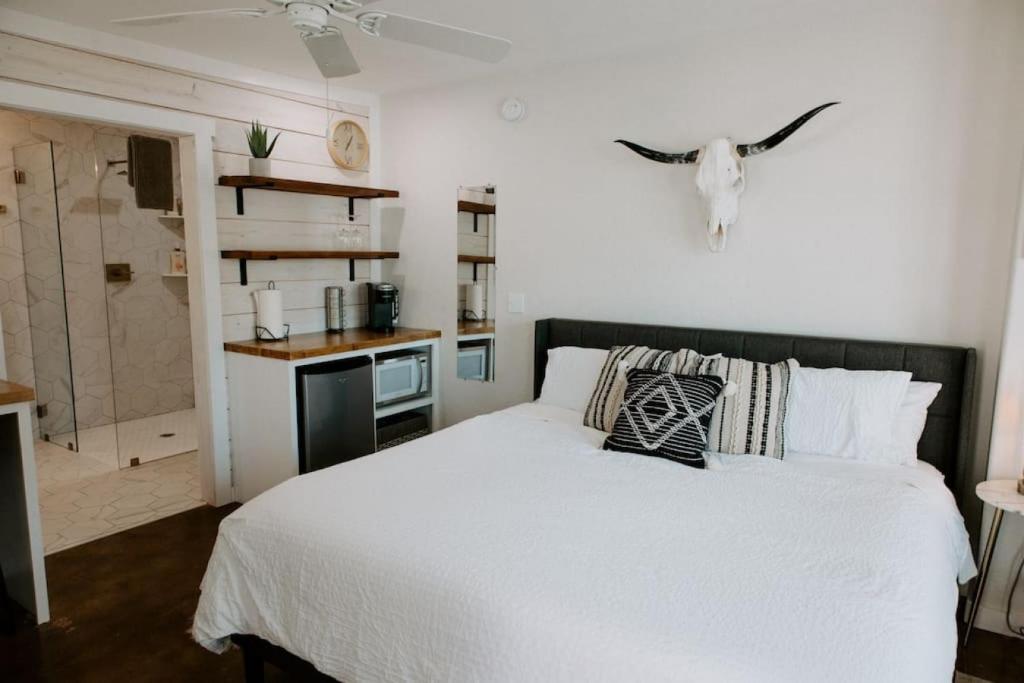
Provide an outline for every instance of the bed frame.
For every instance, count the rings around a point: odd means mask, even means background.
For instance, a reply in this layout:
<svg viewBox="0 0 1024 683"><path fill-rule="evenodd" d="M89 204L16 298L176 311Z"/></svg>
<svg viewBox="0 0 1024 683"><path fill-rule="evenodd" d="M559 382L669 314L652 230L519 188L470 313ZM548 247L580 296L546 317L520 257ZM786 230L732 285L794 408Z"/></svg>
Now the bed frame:
<svg viewBox="0 0 1024 683"><path fill-rule="evenodd" d="M608 349L616 345L635 344L669 350L689 348L705 354L721 353L730 356L765 362L795 358L804 366L821 368L838 367L853 370L900 370L912 372L915 380L939 382L944 386L928 411L926 426L918 447L919 458L933 465L942 472L963 513L973 540L980 525L981 506L970 493L975 392L976 352L971 348L720 330L564 319L544 319L536 322L534 352L534 398L538 397L544 380L548 350L560 346L573 346ZM320 682L333 680L296 655L253 635L234 635L231 640L242 649L246 683L263 683L265 662L287 672L290 680Z"/></svg>

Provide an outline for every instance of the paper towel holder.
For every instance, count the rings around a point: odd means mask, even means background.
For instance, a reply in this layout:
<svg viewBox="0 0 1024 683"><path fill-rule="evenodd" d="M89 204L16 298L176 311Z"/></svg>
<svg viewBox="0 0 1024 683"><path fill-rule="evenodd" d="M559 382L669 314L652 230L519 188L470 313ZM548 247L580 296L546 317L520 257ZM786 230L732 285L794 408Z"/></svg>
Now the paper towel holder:
<svg viewBox="0 0 1024 683"><path fill-rule="evenodd" d="M290 327L289 323L283 323L284 331L283 335L279 337L275 337L267 328L257 325L255 327L255 335L257 341L283 341L289 339Z"/></svg>
<svg viewBox="0 0 1024 683"><path fill-rule="evenodd" d="M282 323L283 327L283 334L279 337L276 336L266 327L254 323L255 333L255 337L257 341L281 341L288 340L291 326L287 323ZM268 283L268 289L273 290L277 289L275 281L271 280Z"/></svg>

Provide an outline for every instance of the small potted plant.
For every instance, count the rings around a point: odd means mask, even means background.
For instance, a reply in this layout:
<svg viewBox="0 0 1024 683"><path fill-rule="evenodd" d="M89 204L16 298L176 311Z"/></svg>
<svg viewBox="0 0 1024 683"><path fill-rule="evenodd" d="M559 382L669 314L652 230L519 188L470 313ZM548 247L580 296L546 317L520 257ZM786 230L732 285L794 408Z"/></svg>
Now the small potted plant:
<svg viewBox="0 0 1024 683"><path fill-rule="evenodd" d="M271 172L269 158L280 135L279 131L268 144L269 134L268 129L257 121L253 121L250 128L246 133L247 142L252 156L249 160L249 168L251 176L271 177Z"/></svg>

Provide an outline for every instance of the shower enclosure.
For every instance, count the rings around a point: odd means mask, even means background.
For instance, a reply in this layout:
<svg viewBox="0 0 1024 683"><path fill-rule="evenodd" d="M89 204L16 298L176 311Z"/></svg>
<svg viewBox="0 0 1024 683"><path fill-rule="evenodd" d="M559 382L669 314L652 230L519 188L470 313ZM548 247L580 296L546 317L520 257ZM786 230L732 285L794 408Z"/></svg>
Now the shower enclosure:
<svg viewBox="0 0 1024 683"><path fill-rule="evenodd" d="M171 253L184 250L184 223L178 212L139 209L125 171L129 132L74 122L60 122L53 140L14 148L32 362L37 398L38 437L121 468L196 449L191 348L186 275L170 272Z"/></svg>
<svg viewBox="0 0 1024 683"><path fill-rule="evenodd" d="M52 142L42 142L13 148L21 228L25 282L37 406L36 417L40 437L74 450L78 447L76 428L74 388L71 371L71 354L62 259L62 244L55 172L54 146Z"/></svg>

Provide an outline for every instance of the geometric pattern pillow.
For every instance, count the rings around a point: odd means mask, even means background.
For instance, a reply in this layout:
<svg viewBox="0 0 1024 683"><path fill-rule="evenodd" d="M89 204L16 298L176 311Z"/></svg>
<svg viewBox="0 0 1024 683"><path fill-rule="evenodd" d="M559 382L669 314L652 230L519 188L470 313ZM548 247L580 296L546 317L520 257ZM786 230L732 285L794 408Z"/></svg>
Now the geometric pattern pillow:
<svg viewBox="0 0 1024 683"><path fill-rule="evenodd" d="M622 451L666 458L697 468L706 466L702 453L707 448L709 423L724 382L716 376L691 376L648 370L631 369L627 373L627 385L623 401L610 435L605 439L604 450Z"/></svg>
<svg viewBox="0 0 1024 683"><path fill-rule="evenodd" d="M630 345L612 347L599 376L584 415L583 424L606 432L611 431L624 396L626 387L626 371L631 368L656 370L664 372L678 372L675 352L652 349L645 346Z"/></svg>
<svg viewBox="0 0 1024 683"><path fill-rule="evenodd" d="M758 455L782 459L785 453L785 436L784 429L792 373L800 365L794 358L772 364L719 356L702 356L684 348L678 353L688 359L681 371L693 375L713 375L736 385L736 391L720 399L711 419L708 450L712 452Z"/></svg>

